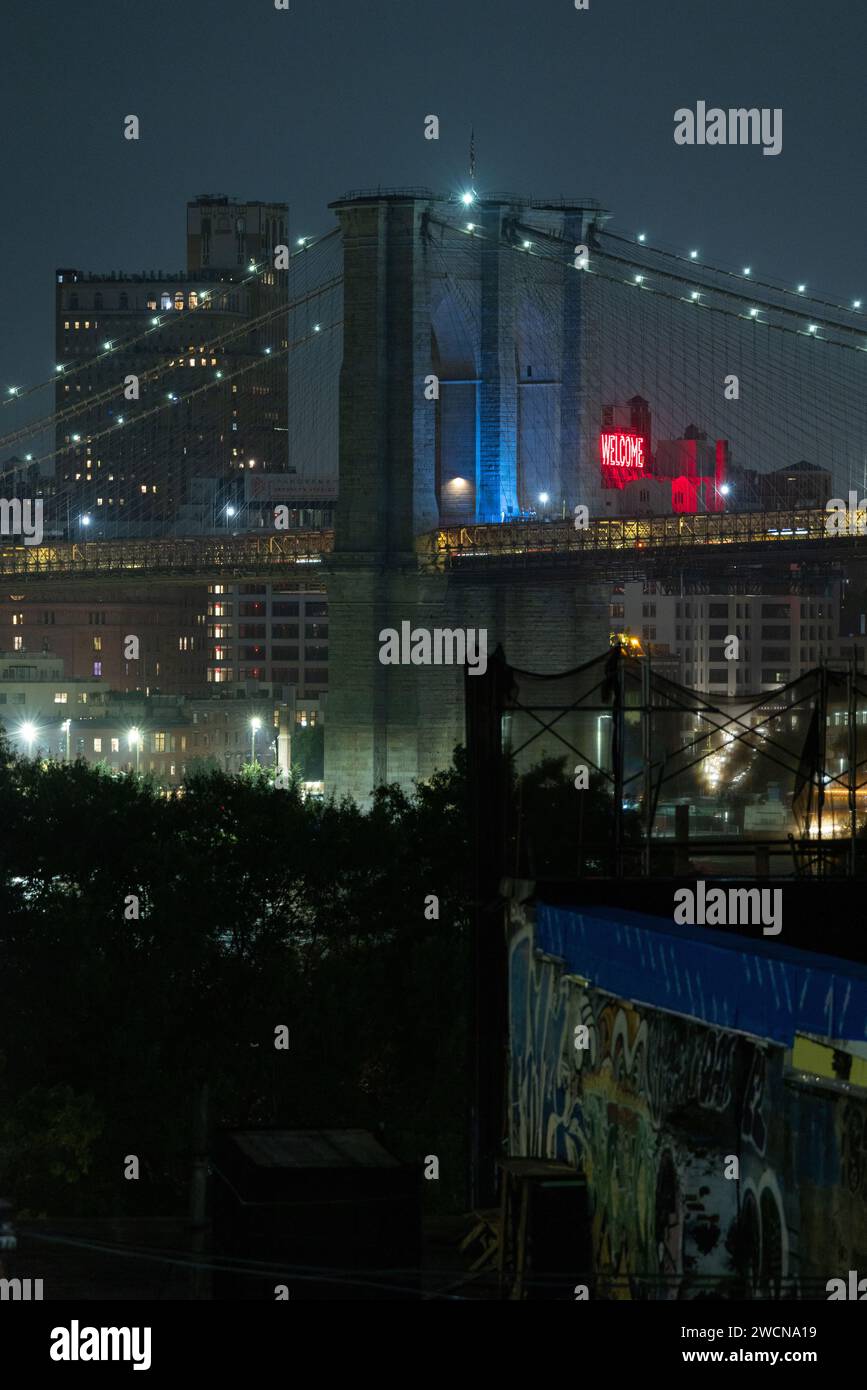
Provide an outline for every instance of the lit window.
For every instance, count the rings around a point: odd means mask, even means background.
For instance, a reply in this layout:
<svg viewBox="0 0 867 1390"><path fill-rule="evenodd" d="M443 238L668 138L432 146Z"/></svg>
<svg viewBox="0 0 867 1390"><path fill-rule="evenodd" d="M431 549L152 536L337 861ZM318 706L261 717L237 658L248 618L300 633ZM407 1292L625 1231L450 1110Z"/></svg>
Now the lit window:
<svg viewBox="0 0 867 1390"><path fill-rule="evenodd" d="M23 625L24 617L23 612L19 612L12 615L12 625L15 626Z"/></svg>
<svg viewBox="0 0 867 1390"><path fill-rule="evenodd" d="M70 325L70 321L65 321L64 324L64 328L69 331Z"/></svg>
<svg viewBox="0 0 867 1390"><path fill-rule="evenodd" d="M115 737L110 739L110 751L113 753L118 753L120 750L120 739Z"/></svg>
<svg viewBox="0 0 867 1390"><path fill-rule="evenodd" d="M16 635L13 639L13 648L15 651L19 651L23 649L23 639L20 635Z"/></svg>
<svg viewBox="0 0 867 1390"><path fill-rule="evenodd" d="M161 296L161 308L164 310L170 310L172 306L172 299L170 293L163 293Z"/></svg>
<svg viewBox="0 0 867 1390"><path fill-rule="evenodd" d="M156 310L157 306L157 301L155 297L149 297L146 302L146 306L148 310L152 311Z"/></svg>
<svg viewBox="0 0 867 1390"><path fill-rule="evenodd" d="M74 325L74 327L77 331L80 327L80 322L75 320Z"/></svg>
<svg viewBox="0 0 867 1390"><path fill-rule="evenodd" d="M96 753L102 753L102 737L94 737L93 742L93 751Z"/></svg>
<svg viewBox="0 0 867 1390"><path fill-rule="evenodd" d="M154 741L153 750L155 752L164 752L166 746L165 742L166 738L165 732L156 732L153 736Z"/></svg>
<svg viewBox="0 0 867 1390"><path fill-rule="evenodd" d="M101 652L102 648L102 637L98 635L93 637L92 641L93 643L93 652Z"/></svg>
<svg viewBox="0 0 867 1390"><path fill-rule="evenodd" d="M195 367L196 363L195 357L190 357L188 360L188 365L191 367Z"/></svg>
<svg viewBox="0 0 867 1390"><path fill-rule="evenodd" d="M176 311L182 311L184 308L184 297L183 292L179 291L175 293L174 302L174 307Z"/></svg>
<svg viewBox="0 0 867 1390"><path fill-rule="evenodd" d="M147 485L141 485L140 490L143 494L147 492Z"/></svg>
<svg viewBox="0 0 867 1390"><path fill-rule="evenodd" d="M196 309L198 306L198 293L194 291L190 291L188 297L188 304L190 309Z"/></svg>
<svg viewBox="0 0 867 1390"><path fill-rule="evenodd" d="M90 321L85 321L84 324L85 329L89 329L90 327Z"/></svg>
<svg viewBox="0 0 867 1390"><path fill-rule="evenodd" d="M93 676L98 678L102 676L102 664L101 660L93 661L93 668L92 672Z"/></svg>
<svg viewBox="0 0 867 1390"><path fill-rule="evenodd" d="M68 692L64 691L55 691L54 696L54 703L61 704L66 704L68 701Z"/></svg>

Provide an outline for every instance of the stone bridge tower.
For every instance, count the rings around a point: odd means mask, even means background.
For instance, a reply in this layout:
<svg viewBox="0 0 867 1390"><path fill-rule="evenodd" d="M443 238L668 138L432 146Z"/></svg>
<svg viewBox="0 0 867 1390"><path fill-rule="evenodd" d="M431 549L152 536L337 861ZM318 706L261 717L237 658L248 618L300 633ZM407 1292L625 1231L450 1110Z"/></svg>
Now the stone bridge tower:
<svg viewBox="0 0 867 1390"><path fill-rule="evenodd" d="M589 426L585 424L583 275L564 260L579 243L591 243L597 208L529 203L512 197L483 198L469 207L414 190L348 197L332 205L342 225L344 251L344 351L340 383L340 490L335 552L328 573L331 666L326 733L327 791L365 801L376 784L395 781L407 788L450 762L455 745L463 740L463 668L381 664L380 633L409 620L414 628L485 628L489 653L501 642L511 663L527 668L560 671L596 655L608 639L606 589L518 572L507 581L456 580L420 566L415 540L443 524L509 521L546 494L558 515L594 498L595 478L580 464ZM532 255L536 237L550 250L546 257Z"/></svg>

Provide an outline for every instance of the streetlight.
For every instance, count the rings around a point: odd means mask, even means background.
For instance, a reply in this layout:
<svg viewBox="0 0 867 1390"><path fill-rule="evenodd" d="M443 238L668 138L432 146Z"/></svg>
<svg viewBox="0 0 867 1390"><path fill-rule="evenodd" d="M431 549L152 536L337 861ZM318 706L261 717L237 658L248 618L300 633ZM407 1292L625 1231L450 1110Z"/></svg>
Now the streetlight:
<svg viewBox="0 0 867 1390"><path fill-rule="evenodd" d="M139 728L133 728L128 731L128 745L130 749L135 748L136 762L136 773L138 776L140 761L140 752L142 737Z"/></svg>
<svg viewBox="0 0 867 1390"><path fill-rule="evenodd" d="M19 728L19 735L27 745L27 753L28 757L32 757L32 748L38 732L36 727L32 722L26 721Z"/></svg>
<svg viewBox="0 0 867 1390"><path fill-rule="evenodd" d="M71 759L71 719L66 719L62 724L62 729L65 733L66 737L66 760L68 763Z"/></svg>
<svg viewBox="0 0 867 1390"><path fill-rule="evenodd" d="M227 521L227 528L231 519L235 515L236 509L232 504L226 504L225 510Z"/></svg>
<svg viewBox="0 0 867 1390"><path fill-rule="evenodd" d="M251 735L251 764L256 764L256 758L255 747L256 743L256 735L262 726L262 720L258 717L253 717L250 719Z"/></svg>

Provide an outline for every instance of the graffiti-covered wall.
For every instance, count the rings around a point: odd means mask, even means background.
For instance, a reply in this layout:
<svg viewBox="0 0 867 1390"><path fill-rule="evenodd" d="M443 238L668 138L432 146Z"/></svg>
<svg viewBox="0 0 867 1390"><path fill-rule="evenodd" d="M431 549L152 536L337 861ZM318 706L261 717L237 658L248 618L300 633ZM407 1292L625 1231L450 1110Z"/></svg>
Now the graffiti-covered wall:
<svg viewBox="0 0 867 1390"><path fill-rule="evenodd" d="M826 1298L826 1281L853 1268L867 1271L867 1091L829 1083L793 1070L791 1050L778 1039L760 1039L647 1004L636 1004L603 988L595 972L582 981L580 963L540 954L533 909L513 909L510 942L510 1154L563 1158L586 1174L592 1227L593 1296L604 1298Z"/></svg>

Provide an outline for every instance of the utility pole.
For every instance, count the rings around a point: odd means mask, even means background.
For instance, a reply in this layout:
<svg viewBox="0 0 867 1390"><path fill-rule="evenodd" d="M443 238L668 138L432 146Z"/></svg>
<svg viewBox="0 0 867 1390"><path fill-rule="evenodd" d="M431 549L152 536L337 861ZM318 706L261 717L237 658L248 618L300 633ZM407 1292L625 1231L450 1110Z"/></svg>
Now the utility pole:
<svg viewBox="0 0 867 1390"><path fill-rule="evenodd" d="M650 657L649 652L642 662L641 670L642 680L642 746L644 769L644 801L645 821L644 874L649 878L651 871L651 842L654 813L654 804L652 774L652 690Z"/></svg>
<svg viewBox="0 0 867 1390"><path fill-rule="evenodd" d="M501 1155L505 1128L504 1098L508 1018L508 970L503 907L498 884L505 872L505 852L509 812L509 769L502 742L502 716L513 681L501 646L497 647L483 677L465 678L467 755L469 785L471 849L473 862L472 1015L469 1064L472 1090L471 1101L470 1206L492 1206L496 1199L496 1159Z"/></svg>
<svg viewBox="0 0 867 1390"><path fill-rule="evenodd" d="M849 873L854 878L856 870L857 797L857 763L858 765L856 716L857 708L857 690L855 662L850 656L848 674L848 794L850 843L849 864Z"/></svg>

